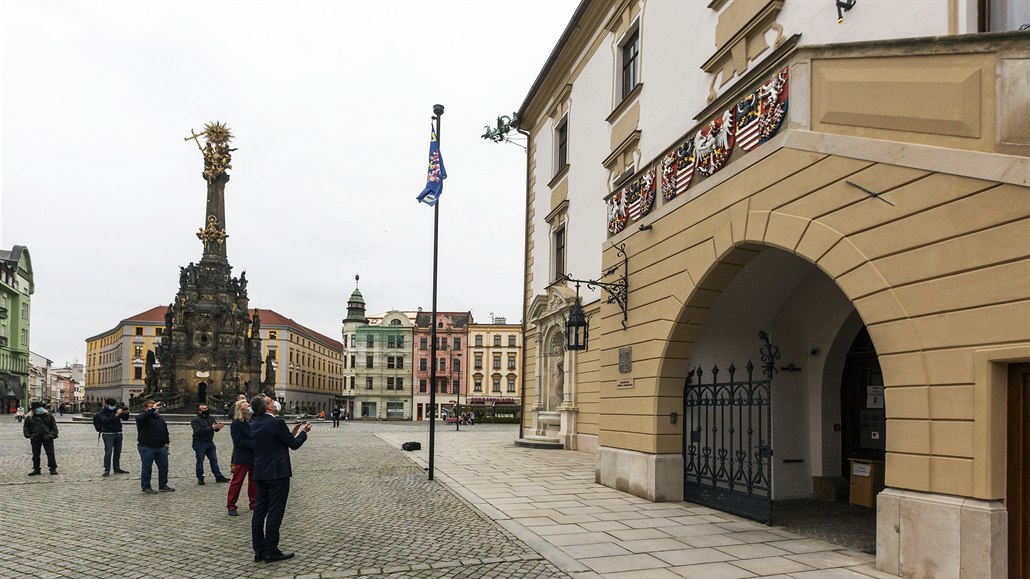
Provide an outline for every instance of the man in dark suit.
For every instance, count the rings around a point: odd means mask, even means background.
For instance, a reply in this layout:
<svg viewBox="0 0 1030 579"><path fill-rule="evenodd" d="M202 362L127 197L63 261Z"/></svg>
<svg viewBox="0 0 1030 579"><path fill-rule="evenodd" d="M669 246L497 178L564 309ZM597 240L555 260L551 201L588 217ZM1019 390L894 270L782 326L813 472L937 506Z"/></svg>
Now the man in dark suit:
<svg viewBox="0 0 1030 579"><path fill-rule="evenodd" d="M295 555L291 552L280 551L278 546L280 526L284 516L292 472L289 451L298 449L306 440L311 427L310 423L303 423L303 431L299 432L302 426L299 422L290 430L283 419L277 416L274 400L260 394L251 401L251 407L254 411L251 427L254 458L252 475L257 487L256 505L252 517L252 541L256 562L264 560L270 562L288 559Z"/></svg>

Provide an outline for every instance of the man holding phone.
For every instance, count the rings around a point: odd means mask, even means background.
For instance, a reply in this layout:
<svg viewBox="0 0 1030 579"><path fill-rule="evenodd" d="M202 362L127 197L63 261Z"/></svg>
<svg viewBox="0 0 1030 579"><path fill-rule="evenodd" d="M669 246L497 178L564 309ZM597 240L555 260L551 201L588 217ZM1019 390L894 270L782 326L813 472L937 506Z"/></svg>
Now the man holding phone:
<svg viewBox="0 0 1030 579"><path fill-rule="evenodd" d="M176 489L168 486L168 458L170 438L166 422L159 414L161 403L146 399L144 403L144 411L137 415L136 422L138 433L138 449L141 459L141 485L143 494L155 494L159 492L171 492ZM151 486L152 465L157 462L159 488L156 492Z"/></svg>
<svg viewBox="0 0 1030 579"><path fill-rule="evenodd" d="M271 562L285 560L294 557L293 552L284 552L279 549L280 528L285 512L292 472L289 451L298 449L307 439L307 434L311 429L311 422L296 423L291 431L284 420L277 416L277 402L263 394L252 399L251 406L254 412L251 426L254 460L252 475L257 487L256 503L252 517L252 543L255 554L254 560Z"/></svg>

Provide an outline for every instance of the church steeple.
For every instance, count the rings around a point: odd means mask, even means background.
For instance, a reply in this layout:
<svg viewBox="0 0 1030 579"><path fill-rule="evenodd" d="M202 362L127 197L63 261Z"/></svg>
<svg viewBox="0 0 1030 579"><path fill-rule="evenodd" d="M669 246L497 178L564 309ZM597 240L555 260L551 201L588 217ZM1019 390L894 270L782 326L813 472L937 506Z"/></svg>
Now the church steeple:
<svg viewBox="0 0 1030 579"><path fill-rule="evenodd" d="M358 288L359 275L355 275L356 285L354 292L352 293L348 302L348 314L344 322L354 322L367 323L365 304L363 297Z"/></svg>

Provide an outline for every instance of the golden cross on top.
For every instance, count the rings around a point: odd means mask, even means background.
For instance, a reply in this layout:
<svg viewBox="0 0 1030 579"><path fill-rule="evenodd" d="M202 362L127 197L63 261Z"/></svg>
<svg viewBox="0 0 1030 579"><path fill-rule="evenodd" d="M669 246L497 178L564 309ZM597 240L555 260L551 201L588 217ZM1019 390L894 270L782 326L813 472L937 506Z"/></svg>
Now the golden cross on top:
<svg viewBox="0 0 1030 579"><path fill-rule="evenodd" d="M191 136L184 138L184 141L194 140L197 143L198 149L203 150L202 146L199 143L199 138L204 135L204 133L198 134L191 129Z"/></svg>

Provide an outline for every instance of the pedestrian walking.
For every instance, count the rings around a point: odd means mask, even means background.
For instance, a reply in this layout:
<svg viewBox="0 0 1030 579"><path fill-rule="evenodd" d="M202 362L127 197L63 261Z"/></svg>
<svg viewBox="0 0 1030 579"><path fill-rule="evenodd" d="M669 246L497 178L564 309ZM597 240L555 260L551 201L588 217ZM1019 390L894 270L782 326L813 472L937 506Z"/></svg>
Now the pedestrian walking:
<svg viewBox="0 0 1030 579"><path fill-rule="evenodd" d="M114 472L118 474L124 474L129 472L120 468L120 457L123 445L123 423L129 419L129 409L112 398L108 398L105 402L105 407L96 414L96 421L100 427L100 436L104 443L103 477L109 476L113 462Z"/></svg>
<svg viewBox="0 0 1030 579"><path fill-rule="evenodd" d="M335 406L332 412L333 427L339 427L340 423L341 415L341 410L339 406Z"/></svg>
<svg viewBox="0 0 1030 579"><path fill-rule="evenodd" d="M204 472L204 458L208 459L211 471L217 483L227 483L231 480L223 476L218 465L216 449L213 439L215 433L222 429L223 425L210 416L209 407L202 403L198 408L198 414L192 418L190 423L193 431L192 446L196 456L196 475L199 485L205 485Z"/></svg>
<svg viewBox="0 0 1030 579"><path fill-rule="evenodd" d="M21 424L25 417L25 413L23 408L19 406L16 411L15 416L16 420Z"/></svg>
<svg viewBox="0 0 1030 579"><path fill-rule="evenodd" d="M138 434L138 449L141 459L141 484L142 492L146 494L155 494L159 492L174 492L174 488L168 486L168 463L170 438L166 422L159 414L161 403L149 399L144 402L144 411L135 416ZM158 491L153 490L151 486L152 467L156 462L158 469Z"/></svg>
<svg viewBox="0 0 1030 579"><path fill-rule="evenodd" d="M58 407L59 414L62 418L63 417L65 412L65 405L62 401Z"/></svg>
<svg viewBox="0 0 1030 579"><path fill-rule="evenodd" d="M468 417L468 421L469 425L474 426L475 424L475 414L474 410L473 410L469 412Z"/></svg>
<svg viewBox="0 0 1030 579"><path fill-rule="evenodd" d="M285 513L292 473L289 451L299 449L306 440L311 427L310 423L296 423L291 432L285 421L277 416L277 404L272 399L259 395L250 402L254 413L252 424L254 459L253 475L257 486L257 498L252 520L252 544L255 554L254 560L273 562L292 558L295 553L280 551L279 544L281 523Z"/></svg>
<svg viewBox="0 0 1030 579"><path fill-rule="evenodd" d="M249 403L245 401L237 401L234 406L233 420L230 426L230 434L234 445L231 460L232 477L227 496L227 510L229 516L237 516L237 501L242 488L244 477L248 482L248 506L250 510L254 510L256 503L256 486L253 476L253 445L251 429L252 410Z"/></svg>
<svg viewBox="0 0 1030 579"><path fill-rule="evenodd" d="M49 414L43 402L32 402L30 410L30 414L25 420L23 426L24 437L29 439L31 444L33 469L27 476L36 476L41 474L41 450L45 450L47 457L47 464L51 475L58 475L53 441L58 438L58 429L56 421L52 414Z"/></svg>

